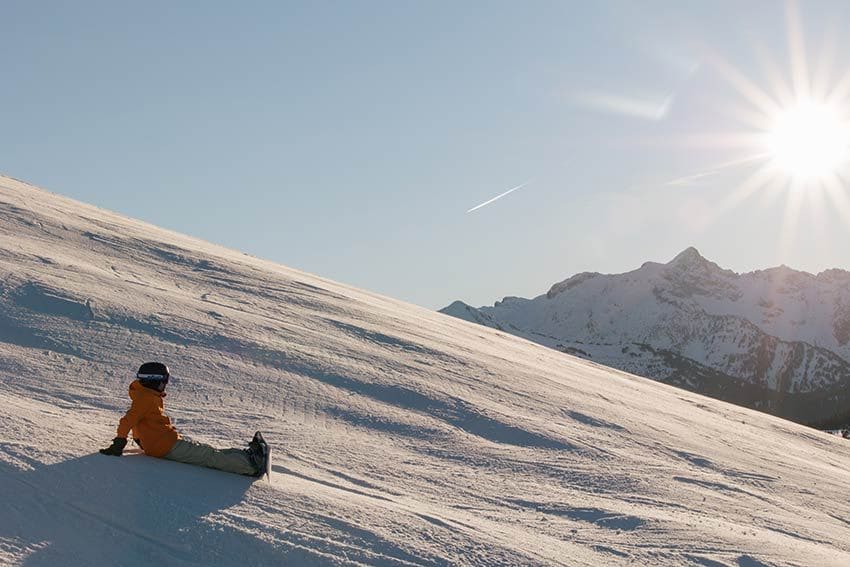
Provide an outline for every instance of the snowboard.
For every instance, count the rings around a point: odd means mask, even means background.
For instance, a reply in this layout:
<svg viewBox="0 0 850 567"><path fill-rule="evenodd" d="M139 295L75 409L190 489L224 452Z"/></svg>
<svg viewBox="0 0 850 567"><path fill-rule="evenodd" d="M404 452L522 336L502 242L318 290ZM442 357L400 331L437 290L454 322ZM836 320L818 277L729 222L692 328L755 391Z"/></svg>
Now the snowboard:
<svg viewBox="0 0 850 567"><path fill-rule="evenodd" d="M252 442L257 444L260 448L264 463L264 471L257 476L260 478L265 475L270 482L270 475L272 467L271 448L265 440L261 432L257 431L254 435Z"/></svg>

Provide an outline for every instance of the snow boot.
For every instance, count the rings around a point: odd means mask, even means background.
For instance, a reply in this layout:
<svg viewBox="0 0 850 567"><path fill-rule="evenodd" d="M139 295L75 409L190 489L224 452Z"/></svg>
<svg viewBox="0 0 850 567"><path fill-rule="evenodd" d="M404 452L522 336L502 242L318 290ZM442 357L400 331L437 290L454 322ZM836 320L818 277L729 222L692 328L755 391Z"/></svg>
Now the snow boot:
<svg viewBox="0 0 850 567"><path fill-rule="evenodd" d="M270 475L271 464L270 459L270 449L263 437L261 432L257 431L250 442L247 451L252 464L256 470L255 476L259 478L265 475Z"/></svg>

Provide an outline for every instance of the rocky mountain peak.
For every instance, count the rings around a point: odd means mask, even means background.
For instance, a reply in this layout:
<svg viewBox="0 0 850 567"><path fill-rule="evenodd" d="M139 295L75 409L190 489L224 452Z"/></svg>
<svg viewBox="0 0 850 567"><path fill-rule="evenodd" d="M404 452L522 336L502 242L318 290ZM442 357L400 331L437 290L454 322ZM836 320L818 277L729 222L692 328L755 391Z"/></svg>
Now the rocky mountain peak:
<svg viewBox="0 0 850 567"><path fill-rule="evenodd" d="M664 265L664 278L674 283L686 285L686 294L698 293L713 295L729 287L729 280L738 276L733 272L722 268L715 263L702 256L696 248L688 247L680 253L668 263Z"/></svg>
<svg viewBox="0 0 850 567"><path fill-rule="evenodd" d="M684 269L690 269L695 267L708 266L713 266L714 264L703 257L695 247L688 247L672 259L667 265L669 267Z"/></svg>

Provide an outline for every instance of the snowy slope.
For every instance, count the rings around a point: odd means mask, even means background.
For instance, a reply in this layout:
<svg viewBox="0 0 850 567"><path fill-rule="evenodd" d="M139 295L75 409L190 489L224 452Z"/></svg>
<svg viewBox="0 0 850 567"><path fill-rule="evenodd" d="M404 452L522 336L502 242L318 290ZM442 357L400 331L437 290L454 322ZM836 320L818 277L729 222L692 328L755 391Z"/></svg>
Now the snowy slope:
<svg viewBox="0 0 850 567"><path fill-rule="evenodd" d="M850 474L850 445L844 440L765 415L606 368L509 335L263 261L50 194L7 178L0 178L0 525L1 565L703 565L850 565L850 503L845 496ZM278 455L271 483L136 455L113 459L95 453L113 437L116 421L127 405L126 388L139 362L152 359L167 361L174 375L166 404L179 429L193 438L221 445L244 445L257 427L265 430Z"/></svg>
<svg viewBox="0 0 850 567"><path fill-rule="evenodd" d="M582 273L555 285L547 293L533 299L507 298L491 307L473 308L459 301L442 310L446 314L507 331L551 347L570 352L607 365L805 422L816 422L847 411L850 395L850 272L832 269L816 276L784 267L738 275L707 260L691 247L666 264L648 262L634 272L612 275Z"/></svg>

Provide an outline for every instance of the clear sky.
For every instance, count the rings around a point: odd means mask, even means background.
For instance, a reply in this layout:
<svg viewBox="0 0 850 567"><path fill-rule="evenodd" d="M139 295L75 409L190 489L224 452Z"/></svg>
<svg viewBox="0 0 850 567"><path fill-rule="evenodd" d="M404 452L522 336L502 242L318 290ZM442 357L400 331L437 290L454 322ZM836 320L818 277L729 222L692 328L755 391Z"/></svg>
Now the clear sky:
<svg viewBox="0 0 850 567"><path fill-rule="evenodd" d="M10 0L0 3L0 172L59 193L313 273L437 309L457 298L478 306L508 295L534 296L579 271L623 272L648 260L666 261L691 244L722 266L742 272L782 264L815 272L831 267L850 268L850 191L832 164L818 166L816 181L764 164L764 134L803 93L818 101L836 92L828 107L848 118L841 78L850 67L850 2L812 1L789 7L779 1L482 1L64 2ZM817 147L789 126L791 133L769 147L785 163L807 150L818 160L834 149ZM475 207L522 185L485 206Z"/></svg>

